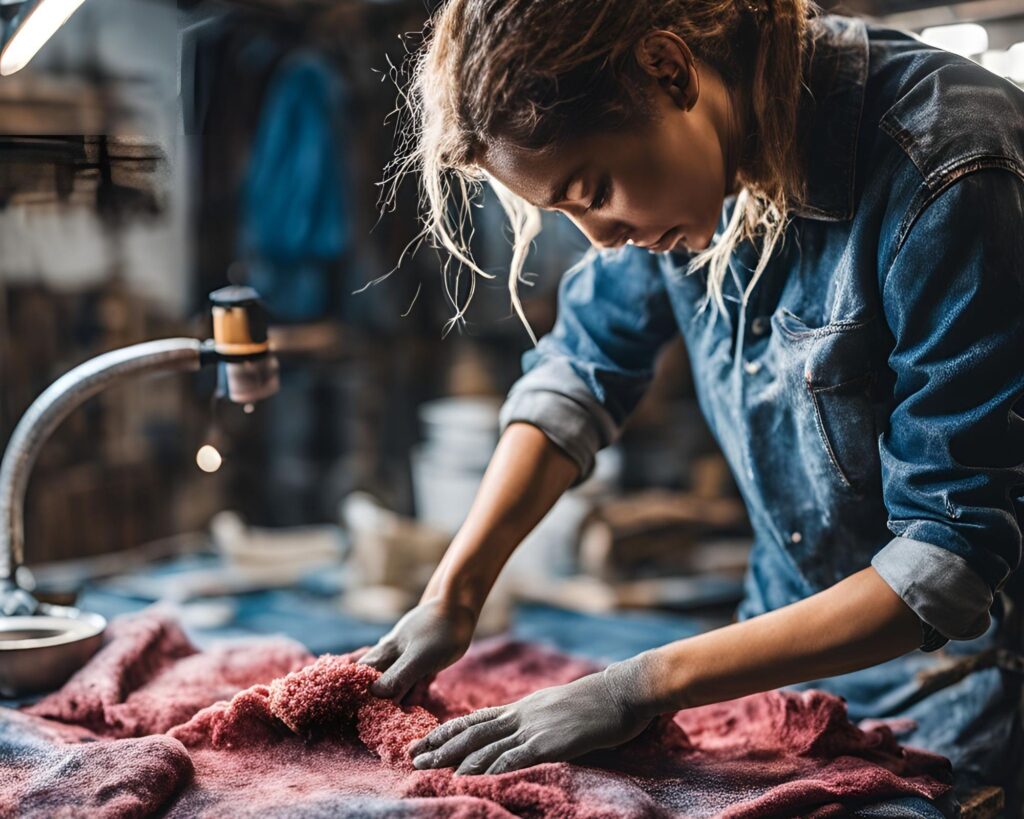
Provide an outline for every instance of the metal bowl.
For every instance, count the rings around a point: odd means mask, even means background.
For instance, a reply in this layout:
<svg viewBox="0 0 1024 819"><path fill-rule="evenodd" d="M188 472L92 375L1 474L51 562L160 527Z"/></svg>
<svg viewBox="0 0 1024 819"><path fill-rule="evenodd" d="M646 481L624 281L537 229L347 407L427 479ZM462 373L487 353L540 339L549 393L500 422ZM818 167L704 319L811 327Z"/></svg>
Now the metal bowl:
<svg viewBox="0 0 1024 819"><path fill-rule="evenodd" d="M99 649L107 622L99 614L63 609L73 613L66 616L41 615L0 617L0 697L18 697L28 694L54 690L62 684Z"/></svg>

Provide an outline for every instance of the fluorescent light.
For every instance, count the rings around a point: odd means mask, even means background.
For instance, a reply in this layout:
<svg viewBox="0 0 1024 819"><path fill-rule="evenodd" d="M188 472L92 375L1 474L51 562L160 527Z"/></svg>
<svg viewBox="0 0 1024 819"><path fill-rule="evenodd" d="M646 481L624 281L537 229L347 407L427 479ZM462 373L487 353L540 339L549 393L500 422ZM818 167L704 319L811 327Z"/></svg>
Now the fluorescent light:
<svg viewBox="0 0 1024 819"><path fill-rule="evenodd" d="M42 47L82 4L85 0L29 0L27 13L16 26L14 34L0 53L0 76L8 76L24 68Z"/></svg>
<svg viewBox="0 0 1024 819"><path fill-rule="evenodd" d="M967 57L980 54L988 49L988 35L986 29L980 25L972 23L939 26L926 28L921 32L920 37L924 42L939 48Z"/></svg>
<svg viewBox="0 0 1024 819"><path fill-rule="evenodd" d="M1004 50L988 50L980 55L979 61L980 65L995 74L1001 77L1008 77L1010 74L1010 67L1011 61L1009 52Z"/></svg>
<svg viewBox="0 0 1024 819"><path fill-rule="evenodd" d="M1024 83L1024 42L1020 42L1011 46L1007 53L1008 55L1008 69L1007 76L1012 80L1019 83Z"/></svg>

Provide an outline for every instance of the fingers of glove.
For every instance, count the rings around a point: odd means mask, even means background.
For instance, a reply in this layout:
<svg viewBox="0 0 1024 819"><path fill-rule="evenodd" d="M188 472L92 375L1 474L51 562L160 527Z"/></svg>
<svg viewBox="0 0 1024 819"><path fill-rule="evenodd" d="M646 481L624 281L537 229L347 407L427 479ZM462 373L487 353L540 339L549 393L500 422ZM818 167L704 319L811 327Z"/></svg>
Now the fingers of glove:
<svg viewBox="0 0 1024 819"><path fill-rule="evenodd" d="M514 730L508 720L496 718L472 726L458 734L436 750L416 757L413 761L415 768L432 768L451 767L459 764L470 754L509 735Z"/></svg>
<svg viewBox="0 0 1024 819"><path fill-rule="evenodd" d="M420 754L440 747L458 734L472 726L485 721L494 719L502 713L503 709L499 707L492 707L479 710L458 718L446 722L409 747L410 754L414 757Z"/></svg>
<svg viewBox="0 0 1024 819"><path fill-rule="evenodd" d="M407 649L388 667L377 681L370 688L371 693L378 697L401 700L417 681L433 669L424 668L423 656L413 649Z"/></svg>
<svg viewBox="0 0 1024 819"><path fill-rule="evenodd" d="M518 734L512 734L489 744L467 756L455 771L456 775L475 775L484 773L490 766L497 759L505 752L523 743L523 739Z"/></svg>
<svg viewBox="0 0 1024 819"><path fill-rule="evenodd" d="M518 744L503 752L486 770L485 774L502 774L539 764L547 759L539 751L535 742L527 742L523 744Z"/></svg>
<svg viewBox="0 0 1024 819"><path fill-rule="evenodd" d="M422 705L429 700L429 694L430 688L437 675L437 671L432 672L418 677L406 695L402 698L401 703L409 705Z"/></svg>
<svg viewBox="0 0 1024 819"><path fill-rule="evenodd" d="M395 660L401 652L397 644L386 640L382 640L366 652L357 662L358 664L367 665L381 671L385 671Z"/></svg>

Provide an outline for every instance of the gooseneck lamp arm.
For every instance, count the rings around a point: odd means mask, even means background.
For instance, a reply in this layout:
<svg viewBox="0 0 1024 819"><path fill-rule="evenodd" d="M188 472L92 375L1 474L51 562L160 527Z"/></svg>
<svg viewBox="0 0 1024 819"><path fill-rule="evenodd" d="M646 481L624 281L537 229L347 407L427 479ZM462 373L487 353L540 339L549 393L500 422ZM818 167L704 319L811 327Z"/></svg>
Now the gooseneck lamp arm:
<svg viewBox="0 0 1024 819"><path fill-rule="evenodd" d="M42 448L60 423L77 407L106 388L127 379L157 373L195 371L210 363L221 366L220 381L226 385L227 398L238 403L254 402L273 394L278 389L278 367L267 338L265 316L256 291L245 287L230 287L212 293L215 339L204 342L194 338L176 338L147 342L104 353L82 364L60 377L32 403L13 431L0 464L0 615L35 614L40 606L33 596L17 586L16 571L24 560L24 501L30 473Z"/></svg>

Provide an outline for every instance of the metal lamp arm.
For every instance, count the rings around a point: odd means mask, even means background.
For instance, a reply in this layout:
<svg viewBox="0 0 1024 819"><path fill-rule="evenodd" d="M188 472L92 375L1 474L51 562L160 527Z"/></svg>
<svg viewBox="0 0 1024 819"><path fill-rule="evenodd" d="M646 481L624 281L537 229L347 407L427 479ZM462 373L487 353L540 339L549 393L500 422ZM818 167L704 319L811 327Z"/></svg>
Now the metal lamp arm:
<svg viewBox="0 0 1024 819"><path fill-rule="evenodd" d="M24 559L24 502L29 476L43 446L63 420L82 403L117 382L148 374L179 371L196 371L203 365L203 343L193 338L173 338L147 342L108 352L83 363L58 379L37 398L25 413L12 433L0 465L0 594L3 587L13 588L15 571Z"/></svg>

